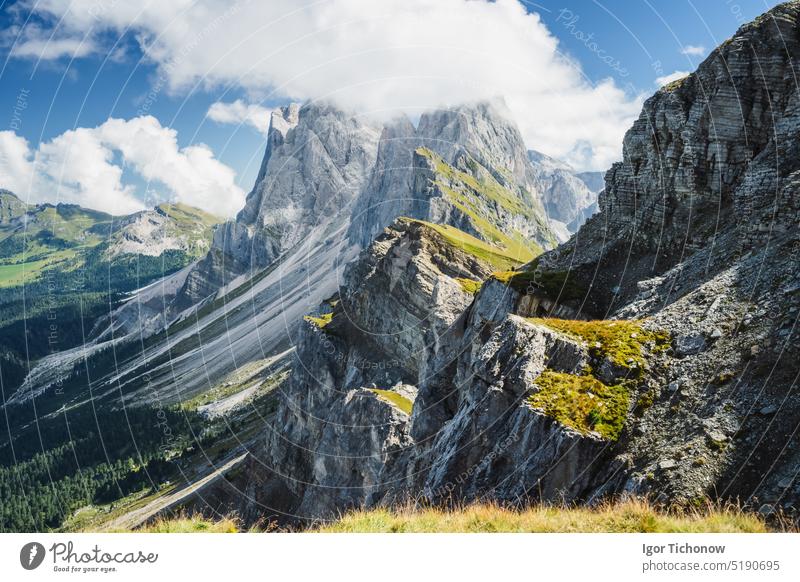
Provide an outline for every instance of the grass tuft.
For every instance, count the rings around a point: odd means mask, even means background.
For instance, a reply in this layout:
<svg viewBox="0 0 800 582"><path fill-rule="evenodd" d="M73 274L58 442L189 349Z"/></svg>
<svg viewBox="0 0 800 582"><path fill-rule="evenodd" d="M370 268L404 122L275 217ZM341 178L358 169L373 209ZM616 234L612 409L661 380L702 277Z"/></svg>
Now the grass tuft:
<svg viewBox="0 0 800 582"><path fill-rule="evenodd" d="M617 367L628 370L636 370L638 374L644 369L646 364L643 354L643 348L648 347L653 351L663 351L670 346L670 337L667 332L646 330L643 326L643 320L602 320L588 321L547 318L528 318L533 323L543 325L577 339L587 342L591 356L600 359L608 358Z"/></svg>
<svg viewBox="0 0 800 582"><path fill-rule="evenodd" d="M233 518L227 517L214 521L210 520L199 515L187 516L182 515L174 518L158 518L154 521L134 531L141 533L237 533L241 531L239 521Z"/></svg>
<svg viewBox="0 0 800 582"><path fill-rule="evenodd" d="M333 521L310 528L310 532L327 533L764 533L770 531L796 531L796 526L786 519L768 523L761 516L731 504L724 505L706 500L688 506L665 509L642 499L629 499L622 501L607 501L590 507L582 505L537 505L519 509L488 502L465 505L449 509L411 503L396 507L354 510ZM224 533L247 532L254 533L282 531L273 524L243 529L238 518L225 517L215 522L196 515L160 519L135 531L146 533Z"/></svg>
<svg viewBox="0 0 800 582"><path fill-rule="evenodd" d="M413 408L413 402L407 398L396 392L388 390L374 388L369 390L377 395L380 399L394 406L406 414L410 416Z"/></svg>
<svg viewBox="0 0 800 582"><path fill-rule="evenodd" d="M314 325L320 329L324 329L332 320L333 316L333 312L315 316L304 316L304 320Z"/></svg>
<svg viewBox="0 0 800 582"><path fill-rule="evenodd" d="M467 278L456 278L456 280L464 291L473 295L477 294L481 287L483 282Z"/></svg>
<svg viewBox="0 0 800 582"><path fill-rule="evenodd" d="M517 246L510 248L500 245L491 244L481 240L450 225L432 223L415 219L404 218L404 220L424 225L439 234L445 242L458 249L490 265L496 269L510 269L526 262L535 256L527 247L521 247Z"/></svg>

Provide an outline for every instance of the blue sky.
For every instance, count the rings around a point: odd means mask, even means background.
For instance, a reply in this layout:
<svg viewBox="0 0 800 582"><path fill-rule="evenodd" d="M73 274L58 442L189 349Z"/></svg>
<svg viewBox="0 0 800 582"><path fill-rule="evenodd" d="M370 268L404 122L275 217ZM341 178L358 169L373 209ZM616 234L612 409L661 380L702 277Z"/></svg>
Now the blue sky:
<svg viewBox="0 0 800 582"><path fill-rule="evenodd" d="M165 42L159 56L143 58L141 39L145 34L158 35L159 14L150 15L152 23L137 31L137 23L122 30L113 5L90 18L64 17L56 6L51 12L32 14L28 5L2 2L2 56L0 110L5 113L0 130L11 131L28 142L31 157L40 145L76 128L96 128L111 118L128 120L151 114L161 127L176 130L178 150L197 144L206 144L216 160L235 171L235 186L243 192L250 191L263 153L263 135L254 125L221 123L206 118L209 108L216 102L229 103L239 99L268 109L289 99L272 85L270 79L287 79L285 71L277 66L264 66L257 83L239 69L226 77L224 67L240 67L242 58L218 63L209 45L219 36L221 46L226 46L222 37L241 15L236 14L199 41L198 46L184 54ZM538 13L545 28L558 42L558 52L572 60L588 86L571 79L559 90L585 92L574 101L589 96L593 86L613 81L613 95L607 99L620 101L609 105L619 116L619 123L627 123L643 97L657 89L656 79L680 71L691 71L719 44L741 26L776 3L763 0L568 0L525 2L526 11ZM179 188L166 187L157 171L148 178L141 175L142 157L126 159L117 140L125 140L128 133L100 139L111 157L105 161L123 168L117 187L120 195L141 199L147 186L155 183L159 198L187 197ZM556 144L554 138L538 134L536 128L523 128L523 134L545 152L567 158L575 164L604 168L614 156L597 147L584 159L578 156L580 142L593 141L593 136L576 134L573 142ZM117 203L89 191L90 174L63 188L63 199L107 208ZM196 70L165 74L165 62L179 62L179 68L197 56L197 67L212 66L215 73L204 80L196 77ZM292 97L315 98L330 86L310 80L291 90ZM37 58L41 39L64 41L71 49ZM304 54L305 46L292 44L292 51L283 61L297 55L312 72L315 55ZM518 44L502 49L518 55L529 49L522 24ZM618 135L605 128L598 128L598 141L618 142ZM49 183L29 196L32 201L48 196ZM423 20L430 14L421 0L408 3L421 6L418 17ZM508 12L497 16L500 35L509 18ZM529 46L536 47L544 33L537 29ZM25 40L30 48L12 55L11 46L20 47ZM217 188L227 178L214 175L209 178ZM559 68L552 79L547 82L559 86ZM308 79L320 75L323 69L305 74ZM302 37L303 23L292 34ZM373 75L383 73L380 60ZM443 53L443 67L449 67L447 54ZM261 45L253 45L255 54L261 54ZM391 32L404 29L399 21ZM92 50L85 50L86 40L92 44ZM182 157L188 172L192 165ZM433 97L424 94L421 103ZM542 70L552 71L550 62ZM202 197L191 201L202 205Z"/></svg>

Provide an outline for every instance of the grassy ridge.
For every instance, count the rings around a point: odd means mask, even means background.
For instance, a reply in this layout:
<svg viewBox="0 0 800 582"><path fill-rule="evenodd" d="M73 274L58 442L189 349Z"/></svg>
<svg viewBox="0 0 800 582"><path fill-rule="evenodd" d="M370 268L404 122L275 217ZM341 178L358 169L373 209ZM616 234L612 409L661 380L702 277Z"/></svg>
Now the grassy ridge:
<svg viewBox="0 0 800 582"><path fill-rule="evenodd" d="M482 169L474 159L468 158L467 163L475 174L484 174L481 178L455 168L447 163L430 149L422 147L417 149L416 153L429 159L433 165L436 176L432 183L452 204L468 217L474 228L480 233L481 237L503 247L522 262L528 262L543 252L542 247L534 241L526 238L516 231L507 234L504 228L498 227L496 213L498 208L506 213L524 218L537 224L541 237L554 246L556 242L541 209L537 209L535 200L525 189L518 193L499 183L486 169Z"/></svg>
<svg viewBox="0 0 800 582"><path fill-rule="evenodd" d="M454 247L487 263L498 270L511 269L532 259L535 255L533 251L524 245L516 245L511 248L503 246L492 245L449 225L432 223L414 219L404 219L424 225L438 233L446 242Z"/></svg>
<svg viewBox="0 0 800 582"><path fill-rule="evenodd" d="M642 320L598 320L590 321L549 318L528 318L533 323L543 325L577 339L587 342L593 356L601 359L607 358L617 366L624 369L644 370L646 364L643 354L643 349L648 346L653 350L663 350L669 347L670 337L667 332L644 329Z"/></svg>

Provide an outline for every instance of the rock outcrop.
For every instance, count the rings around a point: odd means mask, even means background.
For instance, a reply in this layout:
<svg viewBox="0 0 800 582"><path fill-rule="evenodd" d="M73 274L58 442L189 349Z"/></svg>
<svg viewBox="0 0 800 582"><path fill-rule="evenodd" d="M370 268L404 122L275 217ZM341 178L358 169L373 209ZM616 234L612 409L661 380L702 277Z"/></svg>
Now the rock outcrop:
<svg viewBox="0 0 800 582"><path fill-rule="evenodd" d="M19 199L13 192L4 189L0 189L0 224L6 224L24 215L28 208L26 204Z"/></svg>
<svg viewBox="0 0 800 582"><path fill-rule="evenodd" d="M112 258L127 254L150 256L159 256L168 251L179 251L195 258L203 257L210 248L214 227L223 220L203 211L183 204L160 204L153 209L126 216L112 223L111 238L105 256Z"/></svg>
<svg viewBox="0 0 800 582"><path fill-rule="evenodd" d="M292 377L242 486L255 492L255 500L262 510L301 520L312 520L354 507L425 497L434 502L485 497L508 501L544 499L584 499L601 487L620 486L619 462L609 461L630 396L619 384L631 371L626 367L604 369L604 359L579 338L546 324L514 315L520 305L520 294L489 276L496 267L486 260L480 241L456 230L408 219L396 221L347 269L340 293L326 302L301 330ZM566 378L597 391L596 402L589 405L601 419L594 425L558 417L547 402L553 395L552 377ZM624 392L624 404L606 405L603 390ZM585 371L590 365L601 371L596 378ZM246 515L258 514L251 503L242 511ZM591 399L578 389L578 401L587 402ZM487 280L478 291L476 282Z"/></svg>

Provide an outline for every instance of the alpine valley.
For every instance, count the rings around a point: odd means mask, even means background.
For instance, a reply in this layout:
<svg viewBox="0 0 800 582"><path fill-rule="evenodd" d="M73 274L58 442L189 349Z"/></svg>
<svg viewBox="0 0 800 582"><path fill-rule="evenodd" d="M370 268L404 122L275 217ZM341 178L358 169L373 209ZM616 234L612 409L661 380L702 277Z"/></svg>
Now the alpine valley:
<svg viewBox="0 0 800 582"><path fill-rule="evenodd" d="M247 525L267 522L298 529L355 510L415 503L433 507L488 501L513 507L557 503L591 506L607 499L644 498L663 507L695 507L709 501L732 501L767 518L800 519L800 410L797 324L800 300L800 0L779 5L712 51L696 71L657 90L625 136L622 160L602 175L582 173L540 152L529 151L502 98L378 122L322 101L288 105L272 113L263 162L245 207L228 223L184 205L166 205L117 218L71 205L27 205L9 191L0 192L0 369L6 430L0 431L0 527L1 531L130 529L177 511L236 516Z"/></svg>

